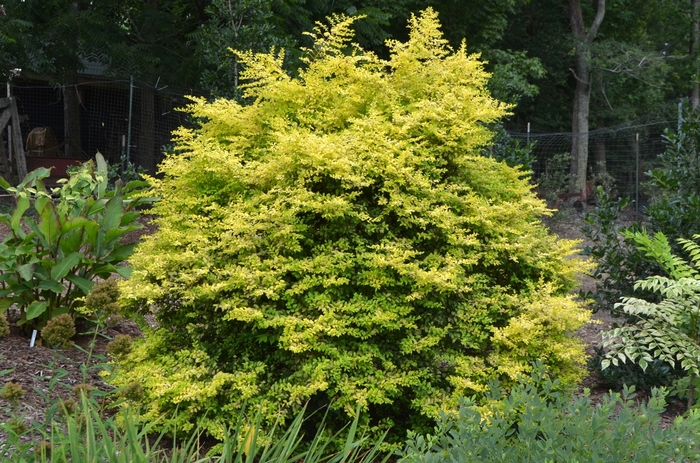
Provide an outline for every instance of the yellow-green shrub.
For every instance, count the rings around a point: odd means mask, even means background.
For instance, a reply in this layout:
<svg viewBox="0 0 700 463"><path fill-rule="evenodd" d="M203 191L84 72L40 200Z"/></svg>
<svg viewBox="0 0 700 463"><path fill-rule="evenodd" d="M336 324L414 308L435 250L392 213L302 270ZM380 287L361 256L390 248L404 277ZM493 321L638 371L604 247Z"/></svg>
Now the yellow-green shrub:
<svg viewBox="0 0 700 463"><path fill-rule="evenodd" d="M179 129L176 150L161 166L162 179L151 179L158 202L153 209L159 230L141 244L132 259L133 277L122 285L122 299L133 310L152 311L160 327L120 361L119 385L143 384L147 417L186 427L197 423L217 438L245 403L262 406L266 423L290 416L309 400L312 407L331 403L343 424L360 403L372 426L392 425L396 436L402 438L406 427L424 429L440 409L457 406L461 396L483 393L490 379L498 377L508 384L540 357L553 373L571 386L579 377L585 353L569 334L588 319L586 313L565 294L573 287L577 266L586 265L571 259L575 243L556 239L539 223L546 206L532 194L527 174L479 154L492 137L485 125L506 115L507 107L491 98L486 90L487 74L477 56L450 49L440 33L436 15L430 10L412 19L407 43L390 42L391 58L385 62L351 44L350 19L335 18L328 29L319 26L298 77L289 77L281 67L282 55L239 53L245 64L247 106L221 99L210 103L198 98L187 109L201 124L196 130Z"/></svg>

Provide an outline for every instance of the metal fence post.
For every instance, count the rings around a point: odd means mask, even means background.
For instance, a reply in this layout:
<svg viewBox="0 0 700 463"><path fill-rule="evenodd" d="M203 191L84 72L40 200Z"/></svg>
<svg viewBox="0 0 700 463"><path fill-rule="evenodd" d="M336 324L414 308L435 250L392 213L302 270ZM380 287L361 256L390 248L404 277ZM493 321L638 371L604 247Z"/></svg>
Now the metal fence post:
<svg viewBox="0 0 700 463"><path fill-rule="evenodd" d="M126 152L126 163L130 163L131 132L132 122L133 93L133 87L134 89L133 80L133 76L131 76L130 79L129 100L128 119L127 139Z"/></svg>

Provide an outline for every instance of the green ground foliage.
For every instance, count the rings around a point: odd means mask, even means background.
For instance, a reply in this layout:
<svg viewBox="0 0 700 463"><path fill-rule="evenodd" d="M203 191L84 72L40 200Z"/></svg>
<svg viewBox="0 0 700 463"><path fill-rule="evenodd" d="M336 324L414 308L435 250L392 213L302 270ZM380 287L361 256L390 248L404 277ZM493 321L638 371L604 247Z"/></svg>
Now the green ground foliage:
<svg viewBox="0 0 700 463"><path fill-rule="evenodd" d="M594 405L588 397L572 397L556 392L556 382L546 378L541 369L535 369L531 377L507 393L495 384L490 393L492 403L491 412L485 412L467 400L457 413L444 413L432 433L423 435L412 433L402 454L401 463L434 463L449 462L472 463L550 463L558 462L579 463L617 463L630 462L645 463L698 461L700 454L698 450L700 414L694 411L684 418L678 418L667 427L661 426L661 415L665 407L664 392L654 389L647 403L640 404L636 399L633 388L625 388L622 393L609 395L599 404Z"/></svg>
<svg viewBox="0 0 700 463"><path fill-rule="evenodd" d="M503 118L509 108L490 97L486 88L488 76L477 56L451 49L441 35L436 15L430 9L410 21L410 37L406 43L390 42L391 56L387 62L352 45L351 19L335 17L328 28L318 25L297 78L282 71L282 53L255 54L239 52L245 64L245 105L223 99L211 102L196 99L188 110L200 124L195 130L180 129L174 154L163 161L160 178L153 180L157 233L145 239L131 259L134 275L122 285L122 299L130 310L154 314L158 327L118 360L117 385L140 383L144 390L144 418L187 430L196 426L220 440L245 403L261 408L265 425L289 418L308 401L312 409L331 403L329 426L347 421L360 405L367 426L392 427L392 441L404 438L406 429L429 429L441 410L457 407L462 396L483 396L494 377L509 386L540 357L565 388L580 380L585 351L570 333L588 320L590 314L568 295L585 263L572 258L575 243L551 236L540 221L546 206L532 194L527 173L480 154L493 136L486 126Z"/></svg>

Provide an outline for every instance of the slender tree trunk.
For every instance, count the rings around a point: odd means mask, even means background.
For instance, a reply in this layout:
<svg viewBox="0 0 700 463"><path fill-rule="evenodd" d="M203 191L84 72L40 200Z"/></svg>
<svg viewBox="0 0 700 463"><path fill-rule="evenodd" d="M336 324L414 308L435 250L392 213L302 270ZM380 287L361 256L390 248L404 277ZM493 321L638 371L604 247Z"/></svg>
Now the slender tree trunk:
<svg viewBox="0 0 700 463"><path fill-rule="evenodd" d="M155 174L157 162L155 148L155 89L149 85L141 85L140 100L140 120L138 148L140 160L140 165L150 174Z"/></svg>
<svg viewBox="0 0 700 463"><path fill-rule="evenodd" d="M79 158L83 157L82 145L81 140L80 99L77 86L73 85L64 85L62 89L64 105L64 152L66 157Z"/></svg>
<svg viewBox="0 0 700 463"><path fill-rule="evenodd" d="M581 0L569 0L571 26L575 41L575 67L572 71L576 80L576 85L573 106L572 125L571 176L572 180L570 188L570 193L577 193L581 195L581 199L585 204L586 196L586 179L588 159L588 143L591 85L591 46L597 35L598 30L604 18L606 5L604 0L598 0L595 19L589 28L585 28L581 4Z"/></svg>
<svg viewBox="0 0 700 463"><path fill-rule="evenodd" d="M694 71L693 80L693 85L690 94L691 109L695 110L700 103L700 0L692 0L692 16L693 30L689 53L692 61L692 67Z"/></svg>

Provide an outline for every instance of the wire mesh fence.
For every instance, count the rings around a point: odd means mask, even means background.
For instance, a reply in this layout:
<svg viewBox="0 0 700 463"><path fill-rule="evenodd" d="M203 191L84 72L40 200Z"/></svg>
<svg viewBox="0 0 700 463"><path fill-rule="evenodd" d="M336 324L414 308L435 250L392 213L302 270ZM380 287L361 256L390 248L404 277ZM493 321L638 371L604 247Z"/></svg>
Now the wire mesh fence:
<svg viewBox="0 0 700 463"><path fill-rule="evenodd" d="M93 81L58 87L33 83L15 83L7 87L17 102L25 148L28 158L34 156L47 156L80 159L90 159L97 151L101 152L110 163L115 164L127 160L152 172L163 157L163 150L171 143L173 130L188 123L186 113L176 110L188 104L187 95L205 96L204 92L193 89L160 88L136 80L116 80L112 81Z"/></svg>
<svg viewBox="0 0 700 463"><path fill-rule="evenodd" d="M675 129L678 121L661 121L644 124L629 124L612 128L598 129L582 136L588 136L589 153L587 182L591 188L602 184L615 196L628 198L636 201L637 208L642 207L648 202L652 193L647 186L648 179L647 172L658 166L658 156L665 150L663 134L668 129ZM525 143L534 142L534 151L535 161L533 165L534 180L552 193L567 191L569 185L570 155L573 138L572 133L557 133L535 134L511 132L510 136Z"/></svg>
<svg viewBox="0 0 700 463"><path fill-rule="evenodd" d="M74 85L55 87L42 83L18 82L8 86L17 103L24 144L28 159L34 156L49 156L88 160L99 150L111 164L122 163L126 160L153 173L163 157L164 150L172 143L172 133L177 127L189 125L188 114L178 110L188 103L187 95L207 96L202 90L153 86L137 80L118 80L106 81L96 79ZM645 173L656 166L658 155L664 151L663 133L667 129L676 129L678 121L662 121L639 124L629 124L593 131L588 134L589 144L588 182L593 185L604 184L615 195L636 200L637 208L649 201L650 191L644 186L647 179ZM535 142L534 180L552 193L568 191L569 173L572 133L525 133L509 132L511 137L524 142Z"/></svg>

